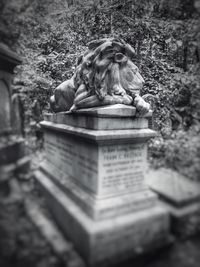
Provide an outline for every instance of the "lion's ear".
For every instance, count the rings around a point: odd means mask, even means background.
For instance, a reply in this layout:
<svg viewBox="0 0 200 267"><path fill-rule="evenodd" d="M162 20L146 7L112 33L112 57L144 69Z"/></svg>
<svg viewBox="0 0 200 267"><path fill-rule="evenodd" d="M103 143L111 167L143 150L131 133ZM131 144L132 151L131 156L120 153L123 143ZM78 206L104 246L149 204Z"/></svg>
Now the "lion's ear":
<svg viewBox="0 0 200 267"><path fill-rule="evenodd" d="M126 44L125 47L125 51L126 55L130 58L136 57L137 54L136 53L133 47L132 47L128 44Z"/></svg>

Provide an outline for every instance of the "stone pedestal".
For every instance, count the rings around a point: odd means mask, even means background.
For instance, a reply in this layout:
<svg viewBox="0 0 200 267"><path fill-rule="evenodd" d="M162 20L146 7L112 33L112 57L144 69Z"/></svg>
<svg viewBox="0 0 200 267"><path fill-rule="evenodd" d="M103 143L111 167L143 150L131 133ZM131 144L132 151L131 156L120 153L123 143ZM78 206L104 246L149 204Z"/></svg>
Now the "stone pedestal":
<svg viewBox="0 0 200 267"><path fill-rule="evenodd" d="M144 117L138 117L135 113L135 108L122 105L114 105L114 106L82 110L71 113L60 113L47 115L41 125L44 129L45 137L46 160L40 165L40 169L34 174L43 189L50 207L59 225L70 239L74 242L75 246L88 264L93 265L114 263L154 249L167 244L169 240L169 222L168 213L162 208L157 205L157 195L149 190L145 182L145 176L147 165L147 141L156 134L148 128L148 118L151 114ZM128 123L130 128L126 129Z"/></svg>

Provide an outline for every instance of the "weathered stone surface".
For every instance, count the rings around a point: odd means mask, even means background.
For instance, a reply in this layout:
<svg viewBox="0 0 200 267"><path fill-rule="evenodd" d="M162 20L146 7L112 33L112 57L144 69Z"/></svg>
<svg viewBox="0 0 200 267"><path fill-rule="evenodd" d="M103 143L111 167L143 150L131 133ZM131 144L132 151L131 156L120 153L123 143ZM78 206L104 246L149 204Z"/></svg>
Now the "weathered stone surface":
<svg viewBox="0 0 200 267"><path fill-rule="evenodd" d="M172 228L173 232L180 237L187 237L195 234L200 231L200 183L192 181L179 174L174 171L166 169L161 169L153 172L153 170L149 171L147 181L150 187L159 195L161 199L160 204L169 211L171 216Z"/></svg>
<svg viewBox="0 0 200 267"><path fill-rule="evenodd" d="M85 115L72 114L68 114L64 113L63 114L59 114L59 117L55 114L48 116L47 114L46 117L47 119L55 123L64 124L71 126L75 126L88 129L99 130L108 130L129 129L139 129L148 128L148 118L136 118L134 119L130 117L118 117L112 118L112 123L110 123L110 118L106 117L101 117L99 118L92 116L89 117Z"/></svg>
<svg viewBox="0 0 200 267"><path fill-rule="evenodd" d="M197 182L192 181L188 179L182 175L176 172L169 169L166 169L162 168L156 171L152 170L147 173L148 177L147 182L149 186L167 201L173 205L176 206L184 206L191 203L198 201L200 202L200 184Z"/></svg>
<svg viewBox="0 0 200 267"><path fill-rule="evenodd" d="M12 114L11 118L12 130L13 134L20 136L24 135L23 134L24 129L23 128L23 109L22 102L21 102L19 94L14 94L12 97Z"/></svg>
<svg viewBox="0 0 200 267"><path fill-rule="evenodd" d="M120 144L100 145L91 143L86 140L79 139L67 134L63 135L58 131L56 135L53 131L47 131L45 134L45 148L47 153L46 157L48 162L76 181L81 186L86 188L86 189L99 196L110 196L132 191L140 190L144 189L144 177L146 170L146 158L147 148L145 143L140 143L136 144L132 141L128 144Z"/></svg>
<svg viewBox="0 0 200 267"><path fill-rule="evenodd" d="M144 187L144 175L146 171L147 166L146 165L147 147L145 143L134 144L133 142L128 144L101 146L99 148L99 186L100 186L99 190L101 194L112 194L114 190L114 192L118 192L129 191L129 189L137 189L139 190Z"/></svg>
<svg viewBox="0 0 200 267"><path fill-rule="evenodd" d="M82 187L78 184L65 173L58 168L54 165L50 164L46 161L41 164L40 170L44 173L75 201L82 209L89 216L96 220L102 219L139 210L146 209L155 205L157 198L155 194L148 190L143 184L143 188L138 191L138 189L131 189L126 191L122 194L117 193L112 196L102 196L96 195Z"/></svg>
<svg viewBox="0 0 200 267"><path fill-rule="evenodd" d="M116 117L132 117L132 118L136 116L136 109L135 107L122 104L114 104L116 105L111 105L100 107L86 108L88 109L81 109L73 111L72 113L80 115L84 114L88 116L103 117L113 118ZM149 111L148 116L146 113L145 117L151 116L149 115L151 114Z"/></svg>
<svg viewBox="0 0 200 267"><path fill-rule="evenodd" d="M7 133L11 131L11 89L10 85L11 83L13 70L15 66L19 64L21 62L17 55L6 47L6 46L0 43L0 108L0 135L3 134Z"/></svg>
<svg viewBox="0 0 200 267"><path fill-rule="evenodd" d="M118 262L123 259L131 258L139 253L146 252L167 243L169 240L168 230L169 226L168 214L161 207L155 206L149 209L123 215L100 221L95 222L91 219L63 192L43 174L38 170L35 177L43 189L50 207L56 219L60 226L69 238L72 239L75 245L88 264L96 266L101 262L105 262L106 260Z"/></svg>
<svg viewBox="0 0 200 267"><path fill-rule="evenodd" d="M136 113L136 109L134 107L120 104L114 105L88 109L82 109L71 112L62 112L55 114L45 114L45 120L55 123L84 128L88 129L101 130L129 129L141 129L148 128L149 119L151 115L151 111L145 115L141 117Z"/></svg>
<svg viewBox="0 0 200 267"><path fill-rule="evenodd" d="M70 126L46 121L43 121L40 123L43 128L56 131L61 134L62 133L69 134L67 135L72 135L80 139L83 138L86 142L90 142L97 143L102 145L105 144L109 144L109 145L118 143L118 144L134 142L137 143L148 140L151 138L156 136L156 132L152 130L148 129L136 129L114 130L99 130L99 131Z"/></svg>
<svg viewBox="0 0 200 267"><path fill-rule="evenodd" d="M0 134L2 134L7 133L11 131L11 107L10 90L9 85L10 87L10 75L0 70L0 111Z"/></svg>
<svg viewBox="0 0 200 267"><path fill-rule="evenodd" d="M147 154L147 148L146 141L155 136L155 132L149 129L93 130L64 124L65 116L74 116L74 114L55 114L55 121L44 121L40 124L44 128L46 158L35 175L45 192L49 206L62 229L74 243L81 254L89 264L96 264L104 262L118 261L132 257L143 251L145 252L158 246L162 246L167 243L169 236L169 228L168 213L163 209L157 206L157 196L149 190L145 183L145 178ZM97 120L104 118L109 119L111 125L113 118L102 117L94 113L91 117L96 117ZM132 121L137 119L133 116Z"/></svg>

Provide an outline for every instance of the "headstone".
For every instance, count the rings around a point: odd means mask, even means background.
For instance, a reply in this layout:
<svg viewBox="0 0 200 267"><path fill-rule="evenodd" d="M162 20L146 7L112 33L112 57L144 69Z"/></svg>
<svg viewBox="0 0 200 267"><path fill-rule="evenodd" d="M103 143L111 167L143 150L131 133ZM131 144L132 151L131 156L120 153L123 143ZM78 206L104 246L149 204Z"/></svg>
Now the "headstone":
<svg viewBox="0 0 200 267"><path fill-rule="evenodd" d="M10 83L11 85L13 70L15 66L21 63L21 61L16 54L11 51L4 45L0 43L0 96L1 94L0 101L0 135L10 133L12 129L11 128L11 109L12 111L11 103L11 99L12 93Z"/></svg>
<svg viewBox="0 0 200 267"><path fill-rule="evenodd" d="M10 98L10 94L9 89L4 79L2 78L0 81L0 90L1 94L0 101L0 132L3 133L10 132L11 130L11 111Z"/></svg>
<svg viewBox="0 0 200 267"><path fill-rule="evenodd" d="M2 191L0 195L9 195L10 191L9 189L10 181L18 172L24 170L28 168L29 159L30 158L26 157L24 141L20 134L16 134L16 130L12 128L13 114L13 108L11 99L12 95L11 84L13 76L13 71L16 66L21 63L21 61L18 56L4 45L0 43L0 187ZM19 127L19 121L16 120L17 127Z"/></svg>
<svg viewBox="0 0 200 267"><path fill-rule="evenodd" d="M147 142L150 138L155 136L155 132L148 128L148 120L151 113L143 117L136 115L134 107L122 105L114 105L114 106L80 110L72 113L47 114L41 125L44 130L46 159L41 165L35 176L45 193L49 207L58 223L68 237L73 241L75 246L88 264L95 266L105 264L115 263L152 250L167 244L170 240L169 229L169 216L165 209L159 206L156 194L150 191L145 181L147 166ZM125 122L130 123L128 129Z"/></svg>
<svg viewBox="0 0 200 267"><path fill-rule="evenodd" d="M24 111L20 96L20 95L16 93L12 97L12 114L11 118L12 128L13 133L20 136L24 135L24 122L23 113Z"/></svg>

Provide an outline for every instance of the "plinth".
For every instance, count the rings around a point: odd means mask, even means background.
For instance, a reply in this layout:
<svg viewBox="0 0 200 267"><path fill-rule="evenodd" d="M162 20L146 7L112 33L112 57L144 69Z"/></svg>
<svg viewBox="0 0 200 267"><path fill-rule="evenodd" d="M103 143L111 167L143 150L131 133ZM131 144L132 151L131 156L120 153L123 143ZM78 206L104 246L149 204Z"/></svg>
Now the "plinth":
<svg viewBox="0 0 200 267"><path fill-rule="evenodd" d="M157 195L149 190L145 182L145 176L147 165L147 142L150 138L155 136L155 132L147 128L150 113L143 117L138 117L135 113L135 108L122 105L113 105L113 106L81 110L71 113L69 112L45 115L45 120L41 124L44 130L46 159L40 166L39 170L35 173L35 177L42 187L46 196L50 208L57 222L89 265L110 264L120 261L165 245L169 240L169 218L166 210L157 205Z"/></svg>

